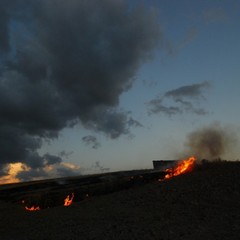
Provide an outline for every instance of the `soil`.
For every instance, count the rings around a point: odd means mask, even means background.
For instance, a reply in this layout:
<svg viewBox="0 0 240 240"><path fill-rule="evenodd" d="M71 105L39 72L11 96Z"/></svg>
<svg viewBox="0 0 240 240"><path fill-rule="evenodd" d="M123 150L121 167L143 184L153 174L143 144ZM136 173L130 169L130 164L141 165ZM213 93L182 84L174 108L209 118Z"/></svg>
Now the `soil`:
<svg viewBox="0 0 240 240"><path fill-rule="evenodd" d="M190 173L159 182L157 181L143 185L105 195L91 197L79 202L75 202L69 207L60 206L33 212L25 211L23 206L16 204L2 201L0 207L0 240L51 240L56 239L60 240L91 239L123 239L140 240L155 239L159 240L164 239L182 239L186 240L191 239L225 240L240 239L240 162L216 162L214 163L205 163Z"/></svg>

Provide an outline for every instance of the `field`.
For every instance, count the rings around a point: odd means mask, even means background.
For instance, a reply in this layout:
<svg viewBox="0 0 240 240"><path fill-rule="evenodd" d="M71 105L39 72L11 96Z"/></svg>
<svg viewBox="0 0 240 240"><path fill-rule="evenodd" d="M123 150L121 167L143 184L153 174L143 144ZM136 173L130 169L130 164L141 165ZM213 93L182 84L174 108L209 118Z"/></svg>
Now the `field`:
<svg viewBox="0 0 240 240"><path fill-rule="evenodd" d="M73 203L70 207L59 206L48 208L38 211L29 212L25 210L21 204L5 200L1 200L0 211L0 240L24 240L65 239L69 240L80 239L158 239L158 240L165 239L202 239L214 240L223 239L240 239L240 162L219 162L209 163L207 162L195 168L192 172L160 182L155 180L139 184L135 184L128 188L105 194L100 194L88 197Z"/></svg>

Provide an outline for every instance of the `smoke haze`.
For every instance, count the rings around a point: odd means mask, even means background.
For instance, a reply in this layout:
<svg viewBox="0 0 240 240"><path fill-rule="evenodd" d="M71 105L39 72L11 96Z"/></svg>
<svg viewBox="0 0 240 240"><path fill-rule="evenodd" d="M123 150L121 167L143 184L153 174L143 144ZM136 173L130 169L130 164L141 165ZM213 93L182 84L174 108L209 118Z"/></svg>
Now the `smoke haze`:
<svg viewBox="0 0 240 240"><path fill-rule="evenodd" d="M186 146L188 150L189 154L196 155L198 159L206 159L210 160L218 158L222 158L224 155L229 153L236 145L237 141L237 137L231 129L226 127L226 128L222 127L219 123L214 123L207 126L203 127L196 130L190 133L187 137Z"/></svg>

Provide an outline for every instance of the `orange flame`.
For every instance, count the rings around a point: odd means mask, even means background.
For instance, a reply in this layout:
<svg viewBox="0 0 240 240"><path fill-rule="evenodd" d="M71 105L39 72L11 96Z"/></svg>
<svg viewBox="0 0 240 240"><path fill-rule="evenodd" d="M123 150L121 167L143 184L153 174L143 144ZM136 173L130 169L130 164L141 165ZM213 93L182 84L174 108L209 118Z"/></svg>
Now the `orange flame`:
<svg viewBox="0 0 240 240"><path fill-rule="evenodd" d="M193 168L196 160L197 159L193 156L192 156L187 159L179 161L175 167L173 168L166 169L165 172L168 174L166 174L164 179L168 179L172 177L177 176L184 173L192 171Z"/></svg>
<svg viewBox="0 0 240 240"><path fill-rule="evenodd" d="M34 206L30 207L25 206L25 209L29 211L35 211L40 210L40 207L39 206L35 207Z"/></svg>
<svg viewBox="0 0 240 240"><path fill-rule="evenodd" d="M36 211L40 210L40 207L38 206L35 207L35 206L30 207L26 206L24 206L25 210L30 211ZM24 204L25 204L25 200L22 200L21 203Z"/></svg>
<svg viewBox="0 0 240 240"><path fill-rule="evenodd" d="M69 194L64 200L64 206L70 206L72 204L74 196L74 193L72 193L71 198Z"/></svg>

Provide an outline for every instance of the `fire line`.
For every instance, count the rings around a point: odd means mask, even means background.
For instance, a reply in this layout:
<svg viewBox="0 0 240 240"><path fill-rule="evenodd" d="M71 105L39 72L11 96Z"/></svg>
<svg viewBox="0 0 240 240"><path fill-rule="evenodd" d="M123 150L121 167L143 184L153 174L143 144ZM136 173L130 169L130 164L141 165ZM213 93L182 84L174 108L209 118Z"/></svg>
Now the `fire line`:
<svg viewBox="0 0 240 240"><path fill-rule="evenodd" d="M34 206L30 207L25 206L25 209L28 211L35 211L40 210L40 207L39 206L35 207Z"/></svg>
<svg viewBox="0 0 240 240"><path fill-rule="evenodd" d="M177 163L175 167L166 169L165 172L168 174L166 174L164 179L163 180L171 178L179 175L188 172L192 171L195 164L196 158L193 156L192 156L187 159L181 160Z"/></svg>
<svg viewBox="0 0 240 240"><path fill-rule="evenodd" d="M64 200L64 204L62 205L66 206L70 206L72 204L74 197L74 193L71 193L73 194L67 196ZM30 211L36 211L41 210L40 206L35 206L27 207L29 206L24 206L25 210ZM25 204L25 200L22 200L22 204Z"/></svg>

